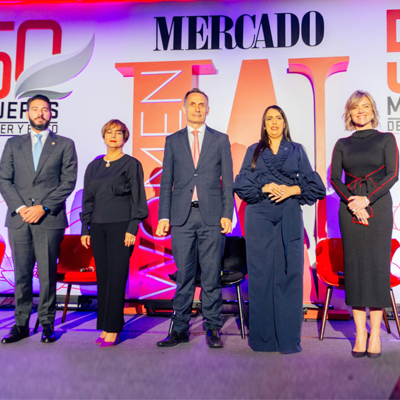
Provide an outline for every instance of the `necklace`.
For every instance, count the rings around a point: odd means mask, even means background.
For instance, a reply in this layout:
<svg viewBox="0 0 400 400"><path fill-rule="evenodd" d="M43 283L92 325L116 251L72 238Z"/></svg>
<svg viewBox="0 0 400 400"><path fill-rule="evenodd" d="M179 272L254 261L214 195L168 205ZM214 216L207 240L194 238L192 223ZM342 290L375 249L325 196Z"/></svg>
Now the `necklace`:
<svg viewBox="0 0 400 400"><path fill-rule="evenodd" d="M106 160L106 165L104 165L108 168L109 168L111 164L109 163L116 160L120 158L125 154L121 152L122 153L120 153L115 157L111 159L106 159L105 162Z"/></svg>

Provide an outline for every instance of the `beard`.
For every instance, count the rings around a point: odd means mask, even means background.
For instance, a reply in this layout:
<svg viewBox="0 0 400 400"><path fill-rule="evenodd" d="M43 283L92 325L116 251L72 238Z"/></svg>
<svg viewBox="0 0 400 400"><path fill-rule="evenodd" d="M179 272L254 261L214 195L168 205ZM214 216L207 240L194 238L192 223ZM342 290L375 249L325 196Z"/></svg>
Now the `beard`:
<svg viewBox="0 0 400 400"><path fill-rule="evenodd" d="M32 128L38 131L43 131L47 129L50 123L50 120L44 120L45 122L41 124L36 124L33 120L29 118L29 121Z"/></svg>

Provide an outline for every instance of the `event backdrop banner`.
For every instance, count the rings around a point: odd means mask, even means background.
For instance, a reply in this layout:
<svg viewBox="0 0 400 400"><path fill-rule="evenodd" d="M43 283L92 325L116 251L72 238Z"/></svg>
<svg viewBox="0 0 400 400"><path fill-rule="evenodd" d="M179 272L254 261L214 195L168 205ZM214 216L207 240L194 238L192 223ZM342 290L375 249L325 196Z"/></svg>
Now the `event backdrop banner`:
<svg viewBox="0 0 400 400"><path fill-rule="evenodd" d="M138 2L75 4L2 5L0 13L0 148L1 152L9 137L29 133L29 126L25 116L27 98L37 93L47 94L52 102L52 131L75 140L79 161L77 186L67 202L69 224L66 234L79 234L81 226L79 218L85 169L89 162L106 151L99 130L109 119L118 118L127 124L133 134L123 149L143 163L150 215L140 228L132 259L126 297L133 299L171 299L176 288L167 275L176 269L171 249L170 235L162 239L155 236L157 222L158 200L165 138L187 124L182 109L183 94L197 86L210 97L210 112L206 124L229 135L232 148L234 175L238 173L247 147L259 140L262 114L267 106L277 103L287 113L293 140L304 145L311 162L327 186L327 198L313 207L304 207L305 230L304 303L320 301L325 297L325 286L317 279L315 271L315 245L322 237L340 237L337 217L339 200L329 183L331 152L337 140L350 134L345 132L342 116L346 99L357 89L368 90L376 100L380 114L380 131L393 131L397 139L400 132L400 11L398 1L335 0L319 1L278 0L250 1ZM7 247L0 266L0 293L14 293L13 263L6 228L0 227L0 234ZM392 191L394 220L393 237L400 239L400 187L398 183ZM236 196L233 235L244 235L244 204ZM393 257L392 272L399 276L400 253ZM0 204L0 219L4 222L7 208L4 200ZM95 288L76 288L76 292L95 292ZM344 306L340 295L333 300L336 306ZM34 290L38 291L38 281L35 269Z"/></svg>

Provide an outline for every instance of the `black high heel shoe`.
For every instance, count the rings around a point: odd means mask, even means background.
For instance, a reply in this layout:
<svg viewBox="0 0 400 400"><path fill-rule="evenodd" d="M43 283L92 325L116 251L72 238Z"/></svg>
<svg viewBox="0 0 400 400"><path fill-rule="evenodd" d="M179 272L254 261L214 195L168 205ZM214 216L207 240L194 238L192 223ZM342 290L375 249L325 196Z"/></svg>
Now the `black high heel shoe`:
<svg viewBox="0 0 400 400"><path fill-rule="evenodd" d="M381 347L381 351L378 353L372 353L367 351L367 354L368 358L373 359L379 358L382 354L382 348L381 337L380 339Z"/></svg>
<svg viewBox="0 0 400 400"><path fill-rule="evenodd" d="M367 354L367 350L368 342L370 335L368 332L367 337L366 346L366 350L363 352L352 351L351 353L353 358L361 358L366 356Z"/></svg>

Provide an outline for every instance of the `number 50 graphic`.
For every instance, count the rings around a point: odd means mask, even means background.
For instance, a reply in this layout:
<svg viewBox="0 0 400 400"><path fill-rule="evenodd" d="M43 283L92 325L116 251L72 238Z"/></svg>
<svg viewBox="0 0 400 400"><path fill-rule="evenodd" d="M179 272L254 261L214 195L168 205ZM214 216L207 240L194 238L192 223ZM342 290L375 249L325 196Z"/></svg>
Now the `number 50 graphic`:
<svg viewBox="0 0 400 400"><path fill-rule="evenodd" d="M16 82L24 69L26 44L26 36L28 30L51 30L53 33L52 55L61 54L62 31L61 26L56 21L50 20L29 20L22 23L19 27L17 33L17 37L15 63L15 80ZM0 99L7 97L10 91L12 74L12 61L10 55L4 52L0 52L0 60L3 64L3 68L2 85L0 91ZM12 21L0 22L0 31L15 31L15 23Z"/></svg>

